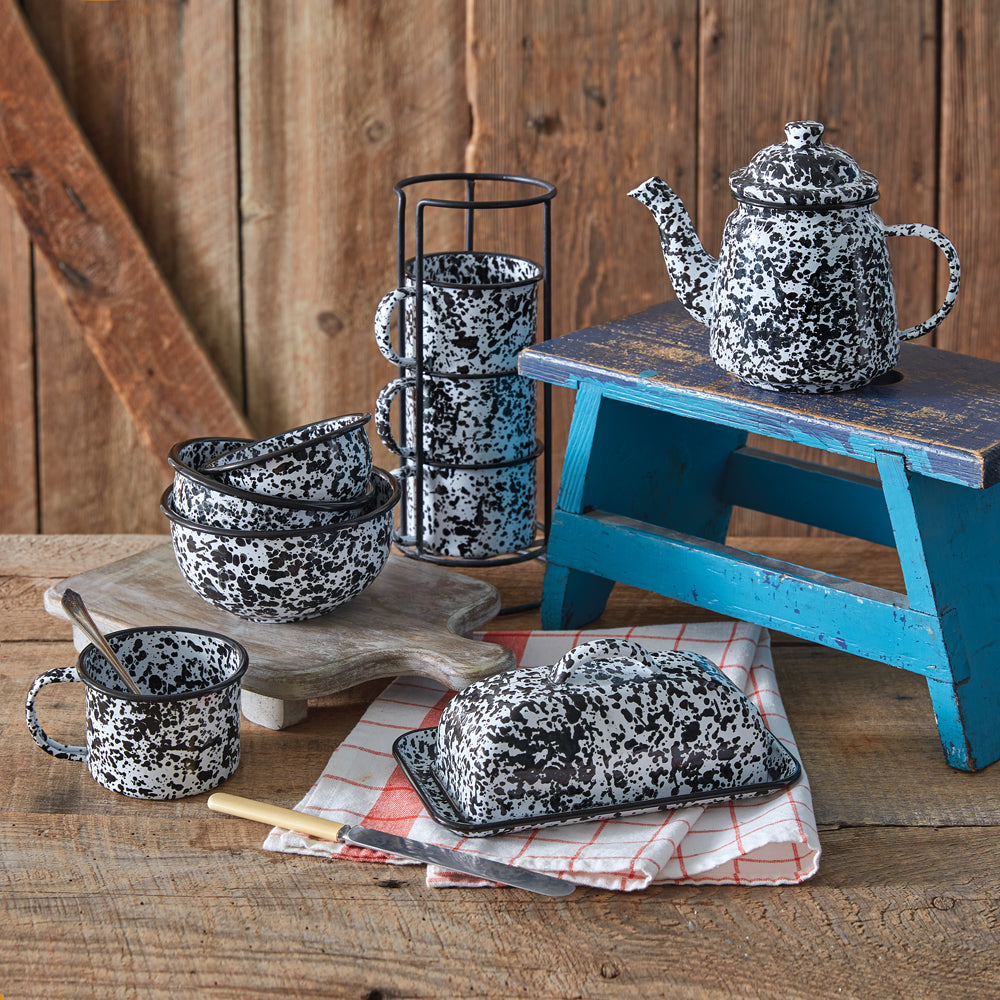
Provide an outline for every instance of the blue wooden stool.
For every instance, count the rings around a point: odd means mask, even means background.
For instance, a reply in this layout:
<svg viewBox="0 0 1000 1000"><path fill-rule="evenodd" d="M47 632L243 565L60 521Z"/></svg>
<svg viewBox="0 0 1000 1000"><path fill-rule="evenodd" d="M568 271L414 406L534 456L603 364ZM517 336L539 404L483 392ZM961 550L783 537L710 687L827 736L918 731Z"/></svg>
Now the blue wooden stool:
<svg viewBox="0 0 1000 1000"><path fill-rule="evenodd" d="M578 390L549 546L542 605L543 628L578 627L601 613L616 580L925 675L946 757L953 767L974 771L1000 758L1000 429L1000 364L904 343L896 371L859 391L820 396L764 392L740 383L719 369L708 356L707 331L672 301L629 317L539 344L521 353L519 370L528 377ZM862 584L724 545L733 504L898 548L906 594ZM877 466L878 478L853 474L745 447L748 432L861 459Z"/></svg>

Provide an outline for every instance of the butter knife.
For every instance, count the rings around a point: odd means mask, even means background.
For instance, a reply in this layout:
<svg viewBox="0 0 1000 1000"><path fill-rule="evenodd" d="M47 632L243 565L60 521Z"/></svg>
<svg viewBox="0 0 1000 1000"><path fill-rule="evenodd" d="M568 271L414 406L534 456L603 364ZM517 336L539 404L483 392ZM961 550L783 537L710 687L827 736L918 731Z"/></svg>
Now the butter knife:
<svg viewBox="0 0 1000 1000"><path fill-rule="evenodd" d="M553 897L567 896L575 890L574 884L548 875L459 851L357 826L352 827L316 816L226 793L218 792L210 796L206 804L212 810L331 841L351 844L442 867L476 877Z"/></svg>

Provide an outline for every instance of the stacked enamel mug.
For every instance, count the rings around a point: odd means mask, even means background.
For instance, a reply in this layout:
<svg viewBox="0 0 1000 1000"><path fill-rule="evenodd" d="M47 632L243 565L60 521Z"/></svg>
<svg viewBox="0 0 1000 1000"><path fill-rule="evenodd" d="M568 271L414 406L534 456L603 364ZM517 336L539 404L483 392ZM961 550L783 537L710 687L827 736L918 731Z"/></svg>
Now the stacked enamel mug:
<svg viewBox="0 0 1000 1000"><path fill-rule="evenodd" d="M353 599L372 583L386 564L391 544L393 510L402 493L397 479L374 466L366 428L371 414L352 414L301 427L260 441L200 437L176 444L168 457L175 479L161 499L161 509L170 522L173 547L180 570L196 593L215 606L243 618L261 622L290 622L318 617Z"/></svg>
<svg viewBox="0 0 1000 1000"><path fill-rule="evenodd" d="M464 251L424 255L419 280L412 259L406 263L406 284L384 296L376 312L375 335L382 354L401 369L401 375L383 388L376 403L376 428L385 446L404 460L396 473L405 484L404 529L396 541L417 547L418 552L467 560L483 560L525 549L534 542L536 527L536 460L542 448L536 437L535 381L516 374L517 354L535 341L541 267L526 259L506 254ZM394 349L390 331L393 313L402 304L403 356ZM392 429L392 401L402 396L399 441Z"/></svg>

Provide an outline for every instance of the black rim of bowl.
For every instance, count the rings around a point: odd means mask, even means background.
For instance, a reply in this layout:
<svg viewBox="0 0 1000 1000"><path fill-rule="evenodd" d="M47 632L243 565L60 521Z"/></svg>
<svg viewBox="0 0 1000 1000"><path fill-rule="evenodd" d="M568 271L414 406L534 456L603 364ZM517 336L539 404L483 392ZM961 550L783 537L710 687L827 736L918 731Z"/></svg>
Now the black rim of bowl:
<svg viewBox="0 0 1000 1000"><path fill-rule="evenodd" d="M253 530L229 528L219 528L190 520L177 513L172 506L172 485L166 488L160 499L160 511L175 525L192 530L224 537L273 539L291 538L322 533L338 533L352 528L381 516L395 507L401 497L401 484L392 474L376 467L373 471L372 478L391 484L391 495L371 511L357 518L329 524L286 529L262 530Z"/></svg>
<svg viewBox="0 0 1000 1000"><path fill-rule="evenodd" d="M329 512L338 512L354 507L371 499L372 479L366 486L364 492L352 500L338 501L317 501L301 500L285 497L274 497L245 490L231 485L182 461L179 456L181 450L196 443L229 440L234 440L222 437L200 437L185 440L174 445L169 452L167 462L175 472L212 491L235 497L250 502L289 509L310 511L318 513Z"/></svg>
<svg viewBox="0 0 1000 1000"><path fill-rule="evenodd" d="M210 465L213 472L229 471L243 468L306 448L331 441L367 424L372 418L371 414L356 413L330 418L294 428L268 438L237 445L211 460ZM344 421L343 425L293 444L282 445L276 444L281 438L335 422ZM226 456L233 452L237 452L249 447L266 449L257 454L243 458L237 457L231 460L226 460ZM275 442L275 446L267 448L270 441Z"/></svg>

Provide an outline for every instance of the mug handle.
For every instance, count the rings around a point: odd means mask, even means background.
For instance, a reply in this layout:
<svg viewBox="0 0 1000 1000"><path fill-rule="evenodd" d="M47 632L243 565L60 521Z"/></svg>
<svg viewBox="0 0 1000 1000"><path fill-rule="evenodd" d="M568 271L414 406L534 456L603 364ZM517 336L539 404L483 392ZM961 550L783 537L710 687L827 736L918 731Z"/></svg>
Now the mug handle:
<svg viewBox="0 0 1000 1000"><path fill-rule="evenodd" d="M406 449L399 445L392 434L390 412L393 398L406 388L416 386L413 379L400 377L390 382L381 390L376 400L375 415L375 422L376 430L383 443L390 451L403 458L412 458L412 449Z"/></svg>
<svg viewBox="0 0 1000 1000"><path fill-rule="evenodd" d="M900 331L898 335L901 340L909 340L923 335L935 329L950 312L956 299L960 282L960 265L957 252L950 240L934 227L923 224L902 224L883 227L886 236L920 236L929 240L943 251L949 266L949 284L943 303L936 313L924 322Z"/></svg>
<svg viewBox="0 0 1000 1000"><path fill-rule="evenodd" d="M380 351L385 358L400 367L414 367L415 359L406 357L402 358L397 354L392 344L390 327L392 314L397 307L408 295L413 295L413 290L397 287L383 296L376 310L374 324L375 337Z"/></svg>
<svg viewBox="0 0 1000 1000"><path fill-rule="evenodd" d="M597 660L614 660L620 663L639 667L641 672L646 674L658 672L658 666L645 648L632 640L610 638L598 639L578 645L566 653L550 670L549 679L552 684L564 683L576 668Z"/></svg>
<svg viewBox="0 0 1000 1000"><path fill-rule="evenodd" d="M59 759L86 761L88 757L87 746L73 746L61 743L48 736L39 724L35 708L35 698L42 688L52 683L69 682L81 683L81 679L75 667L51 669L35 679L26 697L26 721L31 735L36 744L47 753Z"/></svg>

